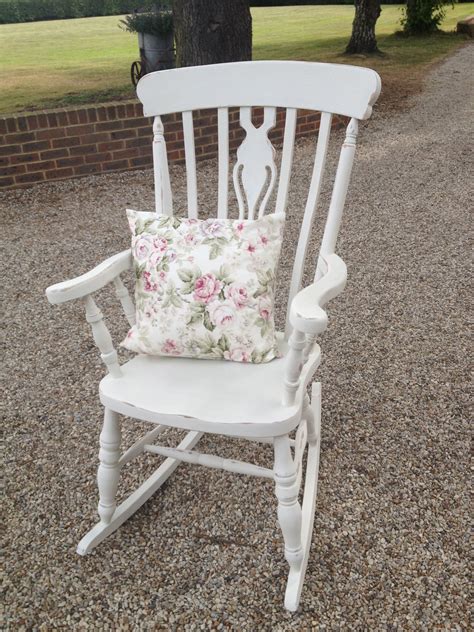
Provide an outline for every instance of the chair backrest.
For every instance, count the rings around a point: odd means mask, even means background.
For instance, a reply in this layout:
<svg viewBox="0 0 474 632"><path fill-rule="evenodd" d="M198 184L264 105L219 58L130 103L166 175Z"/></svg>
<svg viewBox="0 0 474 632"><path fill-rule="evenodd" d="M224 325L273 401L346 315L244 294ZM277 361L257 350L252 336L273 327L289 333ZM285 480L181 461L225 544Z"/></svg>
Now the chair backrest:
<svg viewBox="0 0 474 632"><path fill-rule="evenodd" d="M237 150L237 158L233 170L233 183L239 207L239 218L261 216L265 213L268 201L278 180L275 212L285 213L291 172L298 109L321 111L321 117L312 175L293 268L288 304L301 287L301 282L313 218L320 194L333 115L340 115L350 119L341 151L315 275L318 279L324 272L324 256L334 252L352 167L359 121L369 118L380 91L380 79L376 72L366 68L335 64L283 61L254 61L192 67L150 73L141 79L137 87L137 94L144 107L144 115L154 117L153 147L156 213L173 214L173 207L164 133L161 115L181 112L183 129L187 182L188 216L198 218L197 181L193 110L217 108L218 148L218 173L217 218L227 218L229 193L229 107L240 107L240 124L247 134ZM276 107L286 108L284 136L279 178L274 158L275 152L267 134L276 124ZM263 107L263 124L257 128L252 124L251 107Z"/></svg>

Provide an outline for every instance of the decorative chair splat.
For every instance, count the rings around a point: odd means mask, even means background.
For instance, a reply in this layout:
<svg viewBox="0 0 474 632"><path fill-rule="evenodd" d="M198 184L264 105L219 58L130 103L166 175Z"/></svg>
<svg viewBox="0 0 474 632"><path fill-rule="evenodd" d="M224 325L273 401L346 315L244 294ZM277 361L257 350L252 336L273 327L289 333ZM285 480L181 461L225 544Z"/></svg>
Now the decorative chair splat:
<svg viewBox="0 0 474 632"><path fill-rule="evenodd" d="M252 124L250 107L241 107L240 112L240 125L246 131L246 136L237 151L237 160L233 172L233 179L239 207L239 216L242 220L245 216L244 196L247 204L248 214L248 219L254 219L259 201L263 196L258 209L259 218L264 214L267 203L275 184L276 177L275 150L268 137L268 133L276 124L276 108L270 107L264 107L264 119L262 125L257 128Z"/></svg>

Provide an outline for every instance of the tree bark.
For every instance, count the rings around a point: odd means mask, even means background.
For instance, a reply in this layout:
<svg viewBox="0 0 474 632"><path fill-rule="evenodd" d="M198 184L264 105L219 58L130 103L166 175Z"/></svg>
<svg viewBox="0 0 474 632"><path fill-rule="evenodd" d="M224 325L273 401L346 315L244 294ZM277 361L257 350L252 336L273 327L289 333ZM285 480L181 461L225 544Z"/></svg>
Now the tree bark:
<svg viewBox="0 0 474 632"><path fill-rule="evenodd" d="M252 23L248 0L173 0L173 14L176 44L176 63L178 67L248 60L252 58Z"/></svg>
<svg viewBox="0 0 474 632"><path fill-rule="evenodd" d="M375 35L375 27L377 20L381 13L380 0L355 0L355 15L352 28L352 35L348 45L345 51L346 54L352 54L375 53L379 52Z"/></svg>

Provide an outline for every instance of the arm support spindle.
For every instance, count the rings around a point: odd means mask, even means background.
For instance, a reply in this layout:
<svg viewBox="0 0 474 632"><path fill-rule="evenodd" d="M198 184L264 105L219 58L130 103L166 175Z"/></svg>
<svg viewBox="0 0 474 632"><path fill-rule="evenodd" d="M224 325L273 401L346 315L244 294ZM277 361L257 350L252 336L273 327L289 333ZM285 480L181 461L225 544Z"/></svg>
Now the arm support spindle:
<svg viewBox="0 0 474 632"><path fill-rule="evenodd" d="M104 322L102 313L90 295L84 299L86 314L87 321L91 326L94 340L101 353L101 357L112 376L117 378L122 376L122 372L118 363L117 353L114 347L110 333Z"/></svg>

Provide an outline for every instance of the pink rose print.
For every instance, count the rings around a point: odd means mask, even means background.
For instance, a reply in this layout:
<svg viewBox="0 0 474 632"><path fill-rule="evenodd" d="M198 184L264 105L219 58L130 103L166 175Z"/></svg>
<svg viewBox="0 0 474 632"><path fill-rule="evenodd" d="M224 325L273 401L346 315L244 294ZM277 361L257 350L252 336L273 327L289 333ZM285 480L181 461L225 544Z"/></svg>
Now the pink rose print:
<svg viewBox="0 0 474 632"><path fill-rule="evenodd" d="M157 283L152 283L151 280L151 273L149 272L143 272L144 282L144 290L148 292L154 292L158 290L158 286Z"/></svg>
<svg viewBox="0 0 474 632"><path fill-rule="evenodd" d="M153 246L154 250L163 253L166 251L168 245L168 241L166 239L158 237L153 238Z"/></svg>
<svg viewBox="0 0 474 632"><path fill-rule="evenodd" d="M192 233L187 233L184 239L186 244L189 245L194 245L196 242L196 235Z"/></svg>
<svg viewBox="0 0 474 632"><path fill-rule="evenodd" d="M211 322L216 326L226 326L232 323L235 317L235 313L232 307L228 304L224 303L215 302L208 306L208 310Z"/></svg>
<svg viewBox="0 0 474 632"><path fill-rule="evenodd" d="M264 246L266 246L267 245L269 241L267 236L265 235L260 235L260 243Z"/></svg>
<svg viewBox="0 0 474 632"><path fill-rule="evenodd" d="M201 230L206 237L221 237L225 236L225 229L222 222L216 221L215 219L211 219L203 222L201 226Z"/></svg>
<svg viewBox="0 0 474 632"><path fill-rule="evenodd" d="M193 296L194 300L205 303L209 303L220 291L222 288L222 284L213 274L209 273L195 280L195 287Z"/></svg>
<svg viewBox="0 0 474 632"><path fill-rule="evenodd" d="M244 227L244 222L240 222L236 225L235 229L236 227L237 232L241 233L243 231Z"/></svg>
<svg viewBox="0 0 474 632"><path fill-rule="evenodd" d="M164 353L170 355L180 355L181 353L181 349L176 341L175 341L171 339L166 339L165 343L162 347L162 353Z"/></svg>
<svg viewBox="0 0 474 632"><path fill-rule="evenodd" d="M156 267L159 265L163 258L163 253L159 251L154 251L150 257L150 263L152 267Z"/></svg>
<svg viewBox="0 0 474 632"><path fill-rule="evenodd" d="M245 248L246 251L252 254L256 251L256 247L253 243L249 242L248 242Z"/></svg>
<svg viewBox="0 0 474 632"><path fill-rule="evenodd" d="M258 308L261 318L268 321L271 318L272 314L272 306L271 301L267 298L262 298L259 302Z"/></svg>
<svg viewBox="0 0 474 632"><path fill-rule="evenodd" d="M224 354L224 359L240 362L249 362L250 358L249 354L244 349L236 348L230 351L226 351Z"/></svg>
<svg viewBox="0 0 474 632"><path fill-rule="evenodd" d="M153 267L157 267L161 262L166 253L170 256L170 252L167 253L168 246L168 242L165 238L155 237L154 236L152 246L152 252L150 258L150 263Z"/></svg>
<svg viewBox="0 0 474 632"><path fill-rule="evenodd" d="M138 238L135 243L134 250L134 254L136 259L141 262L145 260L149 257L152 252L152 240L150 236L145 235Z"/></svg>
<svg viewBox="0 0 474 632"><path fill-rule="evenodd" d="M236 284L232 284L227 286L225 290L225 294L226 298L232 301L234 305L237 309L241 309L248 303L249 299L247 291L245 287L241 285Z"/></svg>

